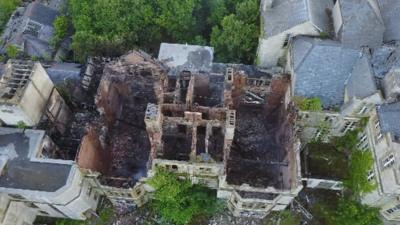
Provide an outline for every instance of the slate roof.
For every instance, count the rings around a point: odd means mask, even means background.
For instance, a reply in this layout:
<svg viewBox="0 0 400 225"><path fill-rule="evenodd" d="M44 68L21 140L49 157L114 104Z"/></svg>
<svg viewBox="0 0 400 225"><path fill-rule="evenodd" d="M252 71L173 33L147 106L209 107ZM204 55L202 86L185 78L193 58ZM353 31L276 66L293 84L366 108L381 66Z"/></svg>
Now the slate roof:
<svg viewBox="0 0 400 225"><path fill-rule="evenodd" d="M371 66L369 59L365 56L359 59L355 65L351 75L347 81L346 86L347 94L351 97L355 97L361 99L365 98L374 94L377 92L377 89L374 77L374 73Z"/></svg>
<svg viewBox="0 0 400 225"><path fill-rule="evenodd" d="M293 73L294 91L295 95L309 98L318 97L322 100L324 108L328 108L342 105L344 101L344 93L345 83L353 71L355 64L361 55L360 51L353 49L343 47L340 43L329 40L324 40L302 36L294 37L291 47L291 56Z"/></svg>
<svg viewBox="0 0 400 225"><path fill-rule="evenodd" d="M378 5L375 0L338 0L340 7L342 19L343 23L341 28L340 28L338 36L342 43L348 47L358 48L362 46L376 47L381 45L383 41L383 34L385 29Z"/></svg>
<svg viewBox="0 0 400 225"><path fill-rule="evenodd" d="M79 80L81 77L81 66L80 64L70 63L53 63L50 65L51 66L46 68L46 71L51 79L55 85L62 84L64 84L66 80Z"/></svg>
<svg viewBox="0 0 400 225"><path fill-rule="evenodd" d="M389 42L395 40L399 41L400 39L400 27L399 23L400 19L400 1L398 0L378 0L386 30L384 34L384 40L385 42Z"/></svg>
<svg viewBox="0 0 400 225"><path fill-rule="evenodd" d="M211 47L205 46L191 45L179 44L161 43L160 49L159 51L158 60L163 61L173 72L185 70L196 72L201 71L205 72L209 72L212 68L213 56L214 49Z"/></svg>
<svg viewBox="0 0 400 225"><path fill-rule="evenodd" d="M396 138L394 139L400 140L400 102L396 102L398 103L387 104L383 104L385 105L378 106L378 114L382 131L385 133L390 133Z"/></svg>
<svg viewBox="0 0 400 225"><path fill-rule="evenodd" d="M296 26L304 23L310 21L321 30L328 30L329 24L329 19L326 13L326 8L331 9L333 5L331 0L275 0L272 7L262 11L262 17L264 21L264 36L267 37L273 36L281 33Z"/></svg>
<svg viewBox="0 0 400 225"><path fill-rule="evenodd" d="M55 10L37 2L32 2L34 3L29 4L24 14L24 16L28 17L28 18L41 24L49 26L53 26L53 23L56 18L59 14L58 11Z"/></svg>
<svg viewBox="0 0 400 225"><path fill-rule="evenodd" d="M3 158L8 158L6 169L2 171L0 178L0 187L4 188L21 189L37 191L54 192L66 185L69 176L71 171L72 165L68 164L52 163L44 161L33 161L33 156L41 146L40 145L44 135L44 131L32 130L25 130L25 133L18 129L4 128L0 128L0 156Z"/></svg>
<svg viewBox="0 0 400 225"><path fill-rule="evenodd" d="M372 56L372 60L371 60L374 71L377 78L384 78L385 75L394 67L400 67L400 47L398 46L386 45L381 46L381 47L374 49Z"/></svg>

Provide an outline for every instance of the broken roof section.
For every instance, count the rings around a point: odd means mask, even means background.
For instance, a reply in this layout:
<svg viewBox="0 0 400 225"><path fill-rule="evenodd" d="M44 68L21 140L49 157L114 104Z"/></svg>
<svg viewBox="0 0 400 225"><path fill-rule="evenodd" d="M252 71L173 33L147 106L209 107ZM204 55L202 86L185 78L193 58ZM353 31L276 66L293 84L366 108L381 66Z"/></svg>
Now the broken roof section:
<svg viewBox="0 0 400 225"><path fill-rule="evenodd" d="M234 100L236 112L236 123L234 139L228 158L227 167L227 180L228 184L239 185L247 184L253 187L262 188L266 188L270 187L279 190L288 190L297 188L298 184L296 178L299 166L296 160L295 145L295 134L293 133L294 117L293 108L287 105L286 95L291 82L286 76L275 76L270 82L266 82L260 86L255 81L252 91L258 90L264 88L268 90L264 98L263 104L249 104L245 101L247 92L245 90L251 85L240 91L240 86L235 86L236 91L243 92L239 95L233 94L242 100ZM233 82L239 84L239 79Z"/></svg>
<svg viewBox="0 0 400 225"><path fill-rule="evenodd" d="M378 106L378 114L381 126L382 131L385 133L390 133L395 141L400 141L400 102L396 102L396 103L389 104L385 104L380 106Z"/></svg>
<svg viewBox="0 0 400 225"><path fill-rule="evenodd" d="M159 51L158 60L162 61L171 69L169 73L171 75L175 75L183 71L189 71L193 73L204 72L210 72L211 70L213 60L214 48L206 46L190 45L178 44L162 43Z"/></svg>
<svg viewBox="0 0 400 225"><path fill-rule="evenodd" d="M381 12L386 29L384 35L384 41L387 42L396 41L400 41L400 31L399 27L400 15L400 1L396 0L378 0Z"/></svg>
<svg viewBox="0 0 400 225"><path fill-rule="evenodd" d="M9 60L5 67L3 74L0 81L0 102L18 102L20 99L26 87L29 82L34 70L34 63L31 61Z"/></svg>
<svg viewBox="0 0 400 225"><path fill-rule="evenodd" d="M267 2L271 2L271 0L263 0L262 3L263 10L262 11L262 16L264 27L264 36L268 37L276 35L286 31L296 26L307 22L311 22L318 30L323 31L329 31L329 18L326 10L332 9L333 5L332 0L272 0L272 4L270 8Z"/></svg>
<svg viewBox="0 0 400 225"><path fill-rule="evenodd" d="M53 50L50 43L54 34L54 29L53 24L56 18L59 14L57 11L42 4L36 1L31 3L26 7L18 8L7 24L7 26L2 36L3 43L0 49L3 53L9 45L12 44L17 46L30 56L34 56L47 58L52 56Z"/></svg>
<svg viewBox="0 0 400 225"><path fill-rule="evenodd" d="M374 50L372 56L371 62L375 73L376 78L384 78L387 73L392 69L398 67L400 67L400 47L396 45L384 45L380 47L375 49Z"/></svg>
<svg viewBox="0 0 400 225"><path fill-rule="evenodd" d="M371 47L377 47L381 45L383 41L383 34L385 29L378 4L375 0L338 0L336 4L333 15L341 18L334 18L335 23L334 24L336 33L340 41L347 47L358 48L366 46ZM335 10L340 10L337 13Z"/></svg>
<svg viewBox="0 0 400 225"><path fill-rule="evenodd" d="M42 144L44 136L44 131L36 130L25 130L6 128L0 128L0 156L7 169L2 170L0 178L0 188L22 189L35 191L54 192L65 186L70 176L72 167L72 161L55 162L50 159L41 159L36 157L42 149Z"/></svg>
<svg viewBox="0 0 400 225"><path fill-rule="evenodd" d="M294 91L294 95L309 98L319 97L322 101L324 108L340 107L344 101L344 95L345 83L353 71L355 65L361 55L360 51L344 47L344 46L337 42L329 40L324 40L302 36L294 37L291 47L291 67L293 73Z"/></svg>

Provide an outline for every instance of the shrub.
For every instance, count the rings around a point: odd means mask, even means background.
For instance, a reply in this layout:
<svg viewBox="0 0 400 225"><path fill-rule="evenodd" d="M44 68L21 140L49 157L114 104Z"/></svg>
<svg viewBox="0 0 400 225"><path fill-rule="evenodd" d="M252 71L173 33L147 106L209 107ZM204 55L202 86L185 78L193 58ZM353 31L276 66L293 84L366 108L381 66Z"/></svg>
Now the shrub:
<svg viewBox="0 0 400 225"><path fill-rule="evenodd" d="M321 98L310 98L296 97L294 100L295 102L302 111L322 111L323 107L322 108L322 103L320 99Z"/></svg>
<svg viewBox="0 0 400 225"><path fill-rule="evenodd" d="M14 45L10 45L6 48L6 52L8 56L8 57L13 58L17 58L19 55L20 51L18 47Z"/></svg>

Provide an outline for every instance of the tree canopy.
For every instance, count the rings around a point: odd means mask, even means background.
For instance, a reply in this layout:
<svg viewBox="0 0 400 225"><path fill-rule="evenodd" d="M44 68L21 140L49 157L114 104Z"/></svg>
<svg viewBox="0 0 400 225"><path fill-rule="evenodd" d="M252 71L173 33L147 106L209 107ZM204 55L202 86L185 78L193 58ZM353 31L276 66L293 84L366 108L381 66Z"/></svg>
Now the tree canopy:
<svg viewBox="0 0 400 225"><path fill-rule="evenodd" d="M3 29L7 22L8 22L9 18L13 12L18 6L21 2L20 0L0 0L0 33L1 33Z"/></svg>
<svg viewBox="0 0 400 225"><path fill-rule="evenodd" d="M179 179L177 175L166 171L162 169L157 169L155 176L148 183L153 186L156 190L153 202L151 204L155 210L159 213L164 220L172 222L174 224L187 224L193 220L197 216L211 215L217 209L217 205L215 193L205 187L198 185L192 185L190 180L186 179Z"/></svg>
<svg viewBox="0 0 400 225"><path fill-rule="evenodd" d="M217 60L224 62L232 62L239 63L241 62L249 64L254 63L256 50L258 45L258 38L260 33L259 24L259 0L246 0L236 4L236 8L235 13L233 13L224 17L219 25L213 27L211 35L211 45L215 48ZM220 17L221 12L217 12L219 13L213 17Z"/></svg>
<svg viewBox="0 0 400 225"><path fill-rule="evenodd" d="M157 53L160 42L170 42L207 45L211 43L216 50L217 59L239 62L251 63L254 59L258 39L258 12L259 0L247 0L243 2L236 0L69 0L69 7L75 32L73 39L73 49L77 60L83 61L90 55L100 55L115 56L137 46L152 53ZM231 43L224 41L225 36L230 38Z"/></svg>

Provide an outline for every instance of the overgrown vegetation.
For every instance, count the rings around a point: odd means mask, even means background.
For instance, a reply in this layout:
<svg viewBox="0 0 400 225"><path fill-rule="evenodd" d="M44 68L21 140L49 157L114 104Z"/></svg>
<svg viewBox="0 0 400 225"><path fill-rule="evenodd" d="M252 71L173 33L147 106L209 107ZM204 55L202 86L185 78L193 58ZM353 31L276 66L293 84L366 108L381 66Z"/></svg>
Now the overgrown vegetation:
<svg viewBox="0 0 400 225"><path fill-rule="evenodd" d="M154 177L149 182L156 190L153 201L149 204L159 213L163 220L178 225L188 224L197 217L202 216L209 216L216 212L219 205L217 201L215 193L209 189L199 185L192 185L190 180L186 179L181 179L175 174L166 171L160 168L158 168Z"/></svg>
<svg viewBox="0 0 400 225"><path fill-rule="evenodd" d="M265 224L266 225L274 225L278 224L283 225L300 225L301 219L301 217L297 214L288 210L284 210L286 211L270 213L270 217Z"/></svg>
<svg viewBox="0 0 400 225"><path fill-rule="evenodd" d="M344 179L343 183L346 188L351 191L354 195L358 197L366 193L368 193L376 189L376 183L368 180L368 173L373 167L374 160L372 154L371 150L365 150L358 148L359 138L361 131L362 133L368 121L368 117L359 121L359 127L351 131L347 132L344 136L334 139L333 142L338 150L349 156L349 165L347 169L349 171L348 176Z"/></svg>
<svg viewBox="0 0 400 225"><path fill-rule="evenodd" d="M173 42L205 45L210 44L215 47L217 60L234 62L253 63L255 59L259 30L259 0L134 0L70 0L69 6L75 31L73 39L73 47L76 59L83 61L90 55L104 55L111 56L118 55L134 47L139 47L156 55L160 42Z"/></svg>
<svg viewBox="0 0 400 225"><path fill-rule="evenodd" d="M379 214L379 209L362 204L351 198L346 197L339 199L338 203L328 202L320 202L317 206L315 215L319 222L317 223L311 223L311 225L319 224L328 225L382 225L383 223Z"/></svg>
<svg viewBox="0 0 400 225"><path fill-rule="evenodd" d="M98 218L94 218L83 221L67 219L60 219L56 221L56 225L90 225L94 224L99 225L106 225L110 224L114 214L114 210L113 209L109 207L104 207L106 208L101 209L99 213L99 217Z"/></svg>
<svg viewBox="0 0 400 225"><path fill-rule="evenodd" d="M1 34L11 15L21 2L21 0L0 0L0 34Z"/></svg>
<svg viewBox="0 0 400 225"><path fill-rule="evenodd" d="M16 58L18 57L20 53L20 49L17 46L13 45L9 45L8 47L7 45L6 52L7 56L10 58Z"/></svg>
<svg viewBox="0 0 400 225"><path fill-rule="evenodd" d="M300 110L305 111L322 111L323 107L322 108L322 103L321 99L316 97L314 98L307 98L296 96L294 99L294 101L300 109Z"/></svg>

